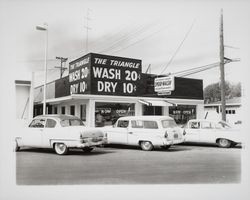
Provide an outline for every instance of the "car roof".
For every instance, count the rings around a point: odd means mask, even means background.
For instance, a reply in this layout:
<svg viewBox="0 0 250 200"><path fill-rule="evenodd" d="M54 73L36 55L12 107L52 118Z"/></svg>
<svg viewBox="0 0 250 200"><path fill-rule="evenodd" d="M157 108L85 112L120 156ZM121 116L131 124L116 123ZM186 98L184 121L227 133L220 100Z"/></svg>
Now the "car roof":
<svg viewBox="0 0 250 200"><path fill-rule="evenodd" d="M62 120L73 119L80 119L77 117L72 115L68 115L56 114L48 114L46 115L39 115L34 118L34 119L41 118L54 118Z"/></svg>
<svg viewBox="0 0 250 200"><path fill-rule="evenodd" d="M130 116L120 117L119 120L167 120L165 119L170 120L174 119L168 116L158 116L152 115L148 115L146 116Z"/></svg>

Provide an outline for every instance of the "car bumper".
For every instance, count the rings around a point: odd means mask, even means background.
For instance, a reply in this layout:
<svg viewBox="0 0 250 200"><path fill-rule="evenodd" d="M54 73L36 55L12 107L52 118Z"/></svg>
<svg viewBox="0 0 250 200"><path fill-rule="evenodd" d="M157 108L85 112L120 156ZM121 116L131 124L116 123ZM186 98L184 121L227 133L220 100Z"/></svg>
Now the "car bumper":
<svg viewBox="0 0 250 200"><path fill-rule="evenodd" d="M183 143L185 140L184 138L179 138L181 139L167 140L168 139L164 140L163 145L171 145Z"/></svg>

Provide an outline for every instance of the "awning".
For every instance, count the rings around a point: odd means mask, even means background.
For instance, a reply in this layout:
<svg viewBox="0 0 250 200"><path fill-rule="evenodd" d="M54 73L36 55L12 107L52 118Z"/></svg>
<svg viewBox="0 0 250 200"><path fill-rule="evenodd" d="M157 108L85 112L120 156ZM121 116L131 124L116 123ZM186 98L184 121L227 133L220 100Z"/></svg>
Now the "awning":
<svg viewBox="0 0 250 200"><path fill-rule="evenodd" d="M150 106L177 106L177 104L175 103L170 102L166 100L147 100L141 99L137 101L145 105Z"/></svg>

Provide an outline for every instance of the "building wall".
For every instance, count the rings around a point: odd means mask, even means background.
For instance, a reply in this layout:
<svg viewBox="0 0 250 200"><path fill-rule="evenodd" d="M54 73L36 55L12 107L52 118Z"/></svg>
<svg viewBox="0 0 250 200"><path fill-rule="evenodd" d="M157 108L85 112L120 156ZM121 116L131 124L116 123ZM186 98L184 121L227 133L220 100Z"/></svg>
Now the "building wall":
<svg viewBox="0 0 250 200"><path fill-rule="evenodd" d="M16 85L16 118L19 119L28 119L29 115L29 102L30 90L30 86L24 85Z"/></svg>
<svg viewBox="0 0 250 200"><path fill-rule="evenodd" d="M115 104L119 103L122 104L134 104L134 107L135 115L143 115L143 104L139 103L137 98L130 99L121 97L112 97L114 98L108 97L102 98L102 95L97 98L95 97L86 99L70 100L62 102L55 104L52 105L52 110L54 114L54 108L57 107L57 114L61 114L61 108L65 106L65 114L71 114L70 111L70 106L74 105L75 107L75 116L79 117L80 119L80 111L81 105L85 105L86 107L86 119L83 120L86 125L92 127L96 126L95 125L95 120L96 104L100 103ZM179 104L186 105L191 105L195 106L196 110L196 118L204 118L204 111L202 101L197 101L197 102L185 100L179 100ZM168 106L164 106L163 108L162 106L162 115L167 116L169 116L169 108Z"/></svg>
<svg viewBox="0 0 250 200"><path fill-rule="evenodd" d="M230 124L234 124L238 122L238 121L242 121L242 110L241 106L237 105L233 106L226 106L226 119ZM221 117L220 106L215 106L211 107L206 107L204 108L204 112L207 113L207 119L217 120L221 120Z"/></svg>

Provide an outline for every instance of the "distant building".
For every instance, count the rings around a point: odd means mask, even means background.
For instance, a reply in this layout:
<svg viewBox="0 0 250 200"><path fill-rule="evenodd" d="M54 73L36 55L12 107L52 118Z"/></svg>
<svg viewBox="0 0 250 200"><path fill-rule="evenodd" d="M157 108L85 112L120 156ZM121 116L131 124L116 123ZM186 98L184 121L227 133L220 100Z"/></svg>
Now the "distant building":
<svg viewBox="0 0 250 200"><path fill-rule="evenodd" d="M226 118L229 123L234 124L240 123L242 119L241 116L241 97L234 97L236 98L228 99L226 101ZM218 101L216 102L204 104L204 110L208 119L221 119L221 101Z"/></svg>

